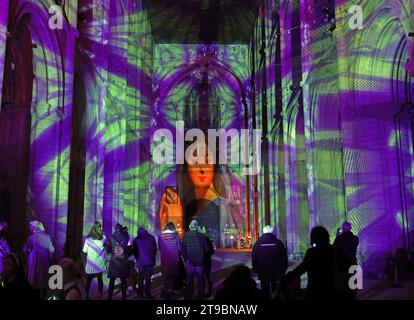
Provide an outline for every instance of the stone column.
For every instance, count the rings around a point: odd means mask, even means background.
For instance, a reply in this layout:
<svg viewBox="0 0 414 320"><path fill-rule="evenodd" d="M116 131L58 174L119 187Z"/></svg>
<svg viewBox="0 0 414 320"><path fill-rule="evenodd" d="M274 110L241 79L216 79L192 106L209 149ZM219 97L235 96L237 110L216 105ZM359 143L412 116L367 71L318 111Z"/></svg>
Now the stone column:
<svg viewBox="0 0 414 320"><path fill-rule="evenodd" d="M5 57L6 49L7 37L8 23L9 5L9 1L7 0L3 0L1 1L0 2L0 95L2 92L3 77L4 69Z"/></svg>

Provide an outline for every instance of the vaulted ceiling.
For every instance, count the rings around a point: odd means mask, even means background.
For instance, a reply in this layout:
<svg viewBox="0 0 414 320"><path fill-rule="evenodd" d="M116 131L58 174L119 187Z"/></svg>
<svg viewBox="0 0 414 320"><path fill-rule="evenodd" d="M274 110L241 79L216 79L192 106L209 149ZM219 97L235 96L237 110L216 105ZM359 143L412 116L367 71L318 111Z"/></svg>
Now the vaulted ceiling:
<svg viewBox="0 0 414 320"><path fill-rule="evenodd" d="M257 13L259 0L144 0L145 7L147 11L152 30L153 37L157 43L207 44L211 43L228 44L234 44L247 43L250 39Z"/></svg>

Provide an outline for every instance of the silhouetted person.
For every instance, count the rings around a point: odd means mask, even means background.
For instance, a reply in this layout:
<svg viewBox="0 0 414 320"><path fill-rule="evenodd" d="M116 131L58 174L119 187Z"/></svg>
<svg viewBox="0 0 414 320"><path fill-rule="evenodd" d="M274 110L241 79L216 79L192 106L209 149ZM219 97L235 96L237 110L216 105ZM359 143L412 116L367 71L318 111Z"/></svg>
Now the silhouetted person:
<svg viewBox="0 0 414 320"><path fill-rule="evenodd" d="M160 253L161 267L161 272L164 278L163 292L162 295L167 300L171 298L174 292L175 285L178 280L180 276L182 267L181 250L181 241L173 223L169 222L166 225L161 235L159 236L158 243Z"/></svg>
<svg viewBox="0 0 414 320"><path fill-rule="evenodd" d="M124 226L123 229L123 233L124 233L127 238L128 236L128 240L129 238L130 240L129 231L128 227Z"/></svg>
<svg viewBox="0 0 414 320"><path fill-rule="evenodd" d="M395 256L395 260L397 271L397 281L401 281L408 280L410 275L409 261L408 256L407 250L404 248L397 248Z"/></svg>
<svg viewBox="0 0 414 320"><path fill-rule="evenodd" d="M50 235L46 233L43 224L40 222L35 220L30 222L29 226L30 228L31 234L25 244L23 250L28 255L27 260L27 274L28 280L34 289L39 290L41 298L45 298L48 287L49 274L48 272L50 264L51 263L54 251L54 247Z"/></svg>
<svg viewBox="0 0 414 320"><path fill-rule="evenodd" d="M212 257L215 252L215 246L213 241L208 235L204 226L200 226L198 230L199 230L199 232L205 236L208 245L208 249L204 256L203 271L207 281L208 289L207 293L207 297L210 297L212 293L212 282L211 277L212 261Z"/></svg>
<svg viewBox="0 0 414 320"><path fill-rule="evenodd" d="M0 301L17 301L38 300L38 296L37 296L29 283L26 279L18 258L15 254L9 253L3 257L2 261L3 265L3 272L1 276L0 293Z"/></svg>
<svg viewBox="0 0 414 320"><path fill-rule="evenodd" d="M330 239L328 231L322 226L312 228L310 239L312 247L307 250L304 260L292 271L287 274L281 281L283 287L305 273L307 273L308 278L306 292L307 299L331 299L335 298L334 291L335 261L335 249L330 243Z"/></svg>
<svg viewBox="0 0 414 320"><path fill-rule="evenodd" d="M129 239L128 244L127 250L128 256L131 256L133 253L133 244L134 238L130 237L129 230L125 225L123 228L123 232L126 238L127 237Z"/></svg>
<svg viewBox="0 0 414 320"><path fill-rule="evenodd" d="M344 297L354 298L357 294L357 290L351 290L348 285L349 279L353 275L349 273L349 268L354 265L357 265L357 258L356 256L359 243L359 238L353 234L351 230L352 226L350 222L345 221L342 225L342 230L337 236L333 244L333 245L336 250L336 257L337 277L336 275L337 286L343 288L342 292L345 296Z"/></svg>
<svg viewBox="0 0 414 320"><path fill-rule="evenodd" d="M153 273L153 269L155 265L155 261L157 249L157 245L154 236L148 233L146 229L142 227L138 229L138 234L133 243L133 248L134 254L136 261L136 265L138 269L138 296L142 298L145 293L145 298L152 299L151 292L151 278Z"/></svg>
<svg viewBox="0 0 414 320"><path fill-rule="evenodd" d="M249 268L245 266L239 266L224 280L222 288L218 291L215 297L215 300L220 301L256 301L263 300L263 295L261 291L257 288L255 280L252 278L251 273Z"/></svg>
<svg viewBox="0 0 414 320"><path fill-rule="evenodd" d="M348 268L352 265L357 265L357 260L356 256L359 243L359 238L352 233L352 225L348 222L344 222L342 225L342 232L338 234L333 244L336 249L341 252L346 260L342 263L346 263Z"/></svg>
<svg viewBox="0 0 414 320"><path fill-rule="evenodd" d="M272 294L276 289L277 282L285 275L288 265L287 252L284 245L273 233L273 228L270 226L265 226L263 230L263 234L254 245L252 252L252 264L253 270L259 277L263 294L266 298L270 298Z"/></svg>
<svg viewBox="0 0 414 320"><path fill-rule="evenodd" d="M10 253L10 248L8 243L6 239L6 235L7 223L5 222L0 222L0 275L3 271L3 259L6 255Z"/></svg>
<svg viewBox="0 0 414 320"><path fill-rule="evenodd" d="M128 256L126 251L128 244L129 240L121 224L117 224L115 227L115 232L111 236L108 243L107 248L107 253L111 255L108 271L109 284L108 293L108 299L112 301L112 298L115 282L118 277L121 281L122 295L122 299L126 301L126 295L127 287L126 280L130 273L128 261Z"/></svg>
<svg viewBox="0 0 414 320"><path fill-rule="evenodd" d="M204 294L204 274L203 270L204 258L208 250L208 244L204 235L198 232L198 224L196 220L190 222L189 230L184 236L182 242L182 253L185 263L186 261L187 276L186 299L193 299L193 287L194 277L197 281L198 294L197 298L201 299Z"/></svg>

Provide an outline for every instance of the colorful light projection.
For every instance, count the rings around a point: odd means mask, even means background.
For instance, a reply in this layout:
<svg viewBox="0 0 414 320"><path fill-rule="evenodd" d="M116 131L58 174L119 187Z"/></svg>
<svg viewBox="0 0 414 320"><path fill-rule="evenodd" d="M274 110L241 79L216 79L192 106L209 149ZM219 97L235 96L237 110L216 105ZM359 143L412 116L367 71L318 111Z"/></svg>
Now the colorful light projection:
<svg viewBox="0 0 414 320"><path fill-rule="evenodd" d="M156 166L150 159L150 137L156 128L170 128L175 126L175 121L184 119L186 111L183 102L194 84L199 82L196 77L203 72L203 64L211 63L209 74L215 95L220 97L220 104L216 103L217 115L220 120L220 128L241 128L243 123L242 87L248 80L246 46L195 46L153 44L150 27L141 2L137 1L135 6L125 7L112 3L106 7L83 6L83 15L90 18L82 24L81 37L83 60L82 73L87 104L87 149L86 153L84 233L88 230L94 221L102 216L104 231L109 233L116 222L126 224L133 235L140 224L157 233L159 226L158 212L166 186L177 186L176 168ZM228 177L225 183L234 184L233 189L229 188L227 201L233 202L243 209L241 202L244 181L238 169L230 167L223 169Z"/></svg>
<svg viewBox="0 0 414 320"><path fill-rule="evenodd" d="M206 73L215 100L209 115L223 129L245 128L245 110L248 112L248 128L267 128L269 169L269 196L266 195L267 179L263 170L255 183L253 177L249 182L251 200L257 194L258 231L264 224L268 209L271 223L276 225L279 235L287 244L290 253L299 255L307 249L309 228L317 224L325 225L333 235L344 218L350 221L361 238L360 263L381 266L384 253L413 240L413 161L409 102L412 103L413 85L404 68L414 44L406 36L413 28L412 9L406 1L402 4L391 1L362 3L365 25L364 30L349 30L347 9L354 1L335 1L335 7L321 1L316 5L311 1L263 1L250 45L191 45L154 43L146 11L141 1L71 1L64 30L52 32L47 26L48 16L45 4L22 2L15 26L26 13L33 17L28 27L33 43L34 84L30 155L30 206L36 217L44 223L60 250L66 241L71 145L72 107L84 110L84 143L79 147L85 151L83 234L87 233L95 220L102 220L105 232L110 233L116 221L127 225L132 235L141 225L158 232L160 204L166 187L178 187L181 168L173 166L156 166L151 159L151 135L158 128L173 129L177 120L197 119L198 112L191 112L189 100ZM231 186L223 195L227 202L241 208L242 217L256 210L254 201L247 201L245 178L237 167L228 166L219 170L223 186ZM324 5L335 18L335 25L325 19ZM6 26L5 16L0 16L0 23Z"/></svg>
<svg viewBox="0 0 414 320"><path fill-rule="evenodd" d="M278 8L270 1L264 1L255 29L254 56L256 92L256 117L259 124L263 119L263 107L267 108L268 127L273 128L269 159L274 174L270 176L271 218L277 224L280 237L287 242L290 253L300 255L307 249L309 229L318 224L328 227L333 239L341 221L346 219L353 223L354 230L361 238L359 260L369 272L382 272L386 254L402 246L411 247L414 227L412 177L412 122L406 118L411 114L414 84L404 69L414 41L406 36L413 27L408 2L396 5L389 1L361 4L364 15L364 30L350 30L348 22L350 16L347 9L356 2L338 0L334 5L323 1L311 5L306 1L281 1ZM277 103L277 70L282 78L282 103ZM281 46L281 61L279 70L275 56L278 38ZM266 200L263 181L259 188L260 204ZM263 220L266 208L258 206ZM276 11L279 16L280 26L275 21ZM265 55L261 52L263 43L266 48ZM268 99L263 102L264 92Z"/></svg>
<svg viewBox="0 0 414 320"><path fill-rule="evenodd" d="M239 129L244 127L243 85L247 80L247 46L239 45L231 45L221 46L156 44L154 57L156 64L153 80L155 92L156 119L153 132L159 128L163 128L174 131L177 121L184 121L186 130L194 128L202 128L208 122L207 128L228 129ZM224 234L224 228L237 227L243 235L246 230L243 196L245 188L245 178L242 174L241 168L237 165L215 165L214 179L215 201L205 199L209 203L213 203L220 219L219 227L213 230L216 243L220 246L220 234ZM190 211L195 199L199 206L201 202L197 198L196 188L191 188L185 166L152 164L154 187L151 196L155 200L150 210L157 214L160 209L160 199L165 196L171 186L179 193L178 197L182 203L184 214L183 222L186 226L193 215ZM208 101L203 101L202 96L206 89L209 93ZM208 84L207 88L200 87L206 80ZM209 205L200 205L208 210Z"/></svg>

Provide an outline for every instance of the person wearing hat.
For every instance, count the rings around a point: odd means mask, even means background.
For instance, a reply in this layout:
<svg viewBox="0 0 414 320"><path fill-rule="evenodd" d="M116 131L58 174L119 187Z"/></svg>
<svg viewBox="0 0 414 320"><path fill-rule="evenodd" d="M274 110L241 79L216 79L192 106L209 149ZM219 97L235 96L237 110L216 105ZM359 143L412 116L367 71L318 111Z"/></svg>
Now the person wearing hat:
<svg viewBox="0 0 414 320"><path fill-rule="evenodd" d="M204 277L203 267L205 254L208 252L208 244L206 239L204 235L198 232L198 223L196 220L192 220L189 227L189 231L185 234L182 240L182 255L184 260L186 264L187 276L186 299L193 299L193 283L195 278L197 281L197 286L198 290L197 294L197 298L201 299L204 295L204 282L203 275Z"/></svg>
<svg viewBox="0 0 414 320"><path fill-rule="evenodd" d="M276 289L277 282L285 275L288 265L287 251L282 241L279 240L274 233L273 227L268 225L263 228L263 234L254 245L252 252L252 264L253 270L259 277L263 294L266 298L270 298L272 294Z"/></svg>
<svg viewBox="0 0 414 320"><path fill-rule="evenodd" d="M25 244L23 250L27 255L27 274L29 283L31 284L33 288L39 291L42 298L46 297L48 286L49 273L48 272L54 251L54 247L50 235L46 233L43 224L36 220L29 222L29 227L31 234Z"/></svg>
<svg viewBox="0 0 414 320"><path fill-rule="evenodd" d="M10 248L8 243L6 239L5 232L7 228L7 223L5 222L0 222L0 274L2 274L3 270L3 259L6 255L10 253Z"/></svg>

